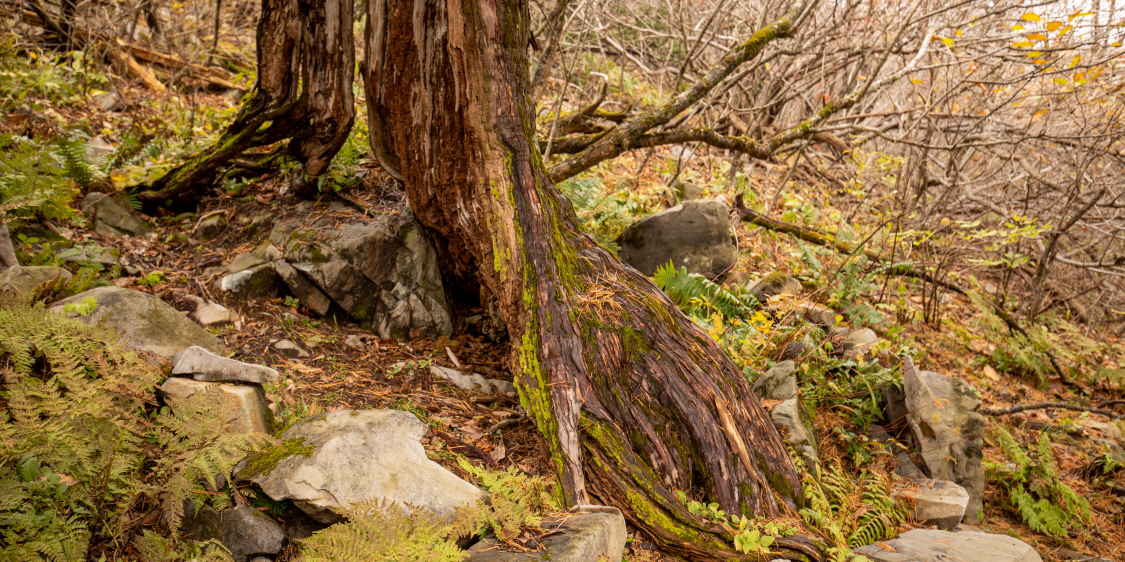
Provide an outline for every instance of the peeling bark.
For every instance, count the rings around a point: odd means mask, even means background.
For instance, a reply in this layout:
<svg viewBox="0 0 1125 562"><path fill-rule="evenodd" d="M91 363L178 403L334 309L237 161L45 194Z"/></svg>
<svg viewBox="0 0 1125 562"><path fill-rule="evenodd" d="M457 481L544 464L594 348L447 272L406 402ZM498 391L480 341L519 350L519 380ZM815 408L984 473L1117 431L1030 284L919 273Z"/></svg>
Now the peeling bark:
<svg viewBox="0 0 1125 562"><path fill-rule="evenodd" d="M799 478L778 435L738 367L651 282L616 259L584 233L569 202L556 189L534 143L534 112L529 96L527 45L529 15L526 3L497 0L369 0L365 84L373 149L404 180L409 201L420 221L446 239L459 268L476 267L481 281L495 296L513 343L512 362L522 403L548 444L564 500L571 505L595 499L622 508L627 518L665 548L696 560L756 559L733 551L728 531L688 513L673 491L699 493L731 513L770 517L793 513L801 495ZM816 559L816 549L796 538L783 545Z"/></svg>

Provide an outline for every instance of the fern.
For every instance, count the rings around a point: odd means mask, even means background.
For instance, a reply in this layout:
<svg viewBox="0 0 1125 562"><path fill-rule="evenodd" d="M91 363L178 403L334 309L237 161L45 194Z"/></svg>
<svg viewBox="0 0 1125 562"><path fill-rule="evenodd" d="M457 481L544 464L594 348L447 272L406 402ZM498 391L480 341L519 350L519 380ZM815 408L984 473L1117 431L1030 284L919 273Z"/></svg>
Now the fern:
<svg viewBox="0 0 1125 562"><path fill-rule="evenodd" d="M481 509L475 521L470 519L462 519L453 532L460 534L479 534L486 530L490 530L499 538L506 541L513 537L518 536L524 527L538 527L541 523L541 513L545 511L557 511L558 506L554 499L546 490L547 483L544 479L525 475L513 467L500 471L489 471L475 466L464 459L459 459L459 465L476 479L480 487L490 493L489 503Z"/></svg>
<svg viewBox="0 0 1125 562"><path fill-rule="evenodd" d="M728 318L736 318L750 313L753 309L753 297L748 295L749 303L738 296L698 274L689 273L686 268L676 269L671 261L654 271L654 281L677 305L686 310L712 307Z"/></svg>
<svg viewBox="0 0 1125 562"><path fill-rule="evenodd" d="M366 562L374 560L392 560L406 562L455 562L463 559L464 554L449 537L449 525L430 515L410 510L383 500L371 500L355 504L343 511L348 521L333 525L299 542L305 562Z"/></svg>
<svg viewBox="0 0 1125 562"><path fill-rule="evenodd" d="M1032 530L1059 538L1068 538L1071 530L1077 530L1090 521L1091 514L1088 500L1060 481L1056 462L1048 433L1043 432L1032 454L1027 453L1009 432L1001 427L996 432L1001 451L1011 463L1004 465L986 460L986 472L989 478L1002 484L1002 488L1009 490L1011 507Z"/></svg>
<svg viewBox="0 0 1125 562"><path fill-rule="evenodd" d="M78 217L69 206L76 193L72 184L65 176L65 171L49 151L44 151L34 142L9 134L0 134L0 222L6 222L14 218L45 219L73 219Z"/></svg>
<svg viewBox="0 0 1125 562"><path fill-rule="evenodd" d="M172 515L173 529L187 494L218 474L228 476L235 462L268 437L224 434L219 420L225 419L221 407L206 402L206 396L187 401L174 416L166 411L148 415L155 403L154 386L164 378L160 368L145 361L139 354L115 343L117 335L95 326L88 326L11 295L0 295L0 534L0 559L29 560L69 560L85 558L92 535L116 542L135 518L126 515L136 504L161 502Z"/></svg>
<svg viewBox="0 0 1125 562"><path fill-rule="evenodd" d="M869 544L892 537L897 533L897 529L906 519L906 510L895 502L890 491L890 483L886 476L862 472L858 479L850 479L840 466L834 465L821 471L819 482L811 473L802 470L803 487L807 505L799 511L803 520L827 538L835 557L850 555L850 548Z"/></svg>

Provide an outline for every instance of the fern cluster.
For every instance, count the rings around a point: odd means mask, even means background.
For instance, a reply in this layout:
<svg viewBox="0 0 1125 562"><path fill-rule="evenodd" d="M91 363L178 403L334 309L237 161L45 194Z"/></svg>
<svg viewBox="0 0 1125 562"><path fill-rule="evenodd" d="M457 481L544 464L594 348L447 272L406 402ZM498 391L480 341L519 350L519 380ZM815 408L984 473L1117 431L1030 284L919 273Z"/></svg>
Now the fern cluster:
<svg viewBox="0 0 1125 562"><path fill-rule="evenodd" d="M1000 426L996 434L1001 450L1010 463L1002 465L994 462L985 462L988 478L1001 483L1010 495L1010 505L1032 530L1056 537L1067 538L1070 531L1079 529L1090 522L1091 514L1088 500L1080 496L1069 486L1060 481L1056 461L1051 447L1049 433L1043 432L1033 452L1025 452L1009 432Z"/></svg>
<svg viewBox="0 0 1125 562"><path fill-rule="evenodd" d="M0 559L61 561L86 558L93 537L117 542L139 518L140 505L164 507L170 528L177 529L185 498L205 480L228 474L236 461L268 437L223 433L220 420L227 418L205 394L186 402L174 415L165 409L155 410L154 387L165 377L160 368L147 362L135 352L116 344L115 335L97 326L89 326L7 295L0 297L0 549Z"/></svg>
<svg viewBox="0 0 1125 562"><path fill-rule="evenodd" d="M891 493L890 482L886 476L874 473L861 472L857 479L850 479L839 465L833 465L821 471L819 480L809 472L802 471L803 489L807 505L799 513L807 523L824 535L831 545L830 554L834 559L847 560L851 548L865 545L893 537L899 527L906 519L906 509L895 503Z"/></svg>
<svg viewBox="0 0 1125 562"><path fill-rule="evenodd" d="M504 542L518 537L524 528L540 526L544 512L557 510L558 506L548 491L545 479L525 475L514 469L491 471L477 467L462 459L458 462L490 495L488 500L460 510L452 521L442 521L427 513L379 500L358 503L345 510L346 521L327 528L300 542L303 561L366 562L372 560L389 560L419 562L449 562L461 560L465 553L456 546L457 538L470 535L482 535L490 530Z"/></svg>

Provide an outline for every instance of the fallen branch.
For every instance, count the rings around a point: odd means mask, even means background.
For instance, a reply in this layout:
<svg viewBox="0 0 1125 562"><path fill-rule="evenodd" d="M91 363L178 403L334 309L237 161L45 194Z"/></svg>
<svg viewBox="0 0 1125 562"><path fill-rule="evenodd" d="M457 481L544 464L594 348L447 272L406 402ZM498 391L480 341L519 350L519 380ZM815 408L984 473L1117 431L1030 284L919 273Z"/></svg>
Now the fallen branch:
<svg viewBox="0 0 1125 562"><path fill-rule="evenodd" d="M449 445L450 450L462 449L470 455L479 459L486 463L491 468L496 468L499 464L489 454L478 448L472 445L467 444L460 440L444 432L435 430L434 435L440 438Z"/></svg>
<svg viewBox="0 0 1125 562"><path fill-rule="evenodd" d="M982 408L978 411L983 415L997 416L1008 415L1025 411L1043 409L1060 409L1083 412L1088 412L1108 417L1112 419L1118 419L1123 416L1111 411L1061 402L1041 402L1039 403L1020 404L1004 408Z"/></svg>

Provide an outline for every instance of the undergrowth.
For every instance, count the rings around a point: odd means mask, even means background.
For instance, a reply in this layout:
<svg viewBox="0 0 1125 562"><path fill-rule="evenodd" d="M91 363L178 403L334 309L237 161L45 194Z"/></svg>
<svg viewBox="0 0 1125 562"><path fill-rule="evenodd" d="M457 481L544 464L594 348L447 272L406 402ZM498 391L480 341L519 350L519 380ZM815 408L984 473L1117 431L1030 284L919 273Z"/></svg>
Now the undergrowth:
<svg viewBox="0 0 1125 562"><path fill-rule="evenodd" d="M1068 538L1071 532L1081 531L1091 518L1089 501L1060 480L1056 461L1048 432L1043 432L1035 448L1025 451L1004 427L997 427L995 433L1002 452L1010 463L1002 464L991 461L985 462L987 478L1000 484L1000 489L1007 491L1009 498L1008 506L1034 531L1060 538Z"/></svg>

